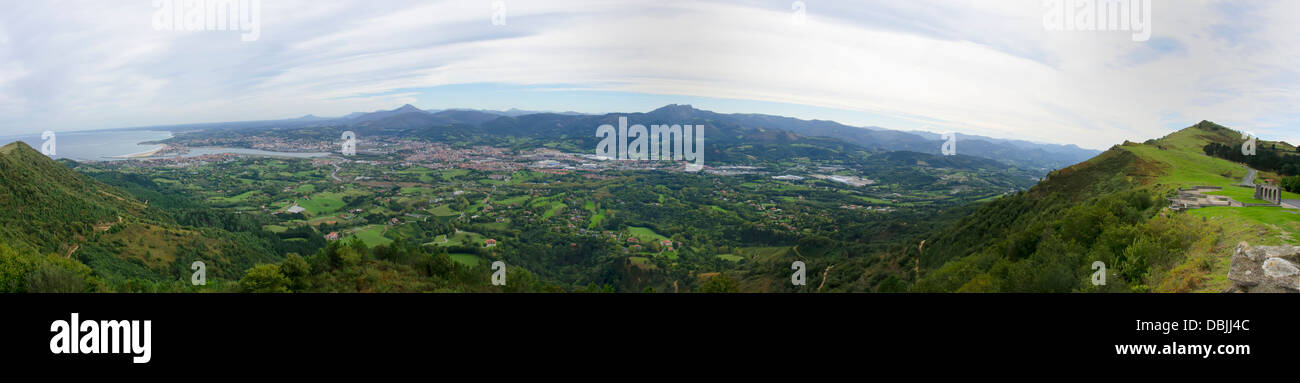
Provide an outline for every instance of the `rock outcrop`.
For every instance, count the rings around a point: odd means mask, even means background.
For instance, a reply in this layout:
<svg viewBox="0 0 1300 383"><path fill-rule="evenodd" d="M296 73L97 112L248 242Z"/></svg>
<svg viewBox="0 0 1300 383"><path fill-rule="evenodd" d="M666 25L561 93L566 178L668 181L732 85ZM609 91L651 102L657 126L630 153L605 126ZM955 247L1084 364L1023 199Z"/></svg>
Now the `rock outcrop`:
<svg viewBox="0 0 1300 383"><path fill-rule="evenodd" d="M1228 279L1234 284L1226 292L1273 293L1300 293L1300 265L1300 247L1292 246L1283 246L1271 247L1263 246L1253 247L1242 241L1232 256Z"/></svg>

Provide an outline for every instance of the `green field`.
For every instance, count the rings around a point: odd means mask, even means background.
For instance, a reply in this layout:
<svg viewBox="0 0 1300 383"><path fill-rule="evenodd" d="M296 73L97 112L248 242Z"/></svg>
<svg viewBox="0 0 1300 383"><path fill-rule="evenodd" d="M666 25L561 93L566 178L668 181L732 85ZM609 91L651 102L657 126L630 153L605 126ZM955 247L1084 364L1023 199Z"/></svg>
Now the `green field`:
<svg viewBox="0 0 1300 383"><path fill-rule="evenodd" d="M420 182L430 183L434 181L434 178L430 175L435 172L431 169L417 166L418 167L411 167L397 172L397 174L408 175L415 175Z"/></svg>
<svg viewBox="0 0 1300 383"><path fill-rule="evenodd" d="M629 235L639 238L643 243L656 242L668 239L668 238L661 235L648 228L642 227L628 226Z"/></svg>
<svg viewBox="0 0 1300 383"><path fill-rule="evenodd" d="M344 194L333 192L323 192L315 194L309 199L301 199L297 201L298 205L304 208L309 212L316 215L327 214L335 212L343 208L344 204L342 200Z"/></svg>
<svg viewBox="0 0 1300 383"><path fill-rule="evenodd" d="M1172 150L1162 150L1149 146L1124 146L1123 148L1145 158L1158 161L1164 165L1165 174L1159 177L1157 181L1169 187L1204 186L1217 186L1226 188L1239 183L1249 172L1240 165L1224 160L1207 156L1198 152L1188 152Z"/></svg>
<svg viewBox="0 0 1300 383"><path fill-rule="evenodd" d="M744 259L744 257L736 255L730 254L718 254L717 257L724 260L733 262L737 262Z"/></svg>
<svg viewBox="0 0 1300 383"><path fill-rule="evenodd" d="M548 219L552 217L556 214L561 210L568 207L564 203L554 202L548 210L543 214L543 218Z"/></svg>
<svg viewBox="0 0 1300 383"><path fill-rule="evenodd" d="M1269 228L1275 228L1281 231L1267 237L1284 241L1291 244L1300 245L1300 237L1295 234L1300 233L1300 211L1275 207L1211 207L1191 210L1186 213L1196 217L1212 219L1218 222L1224 227L1234 228L1243 226L1247 224L1259 224Z"/></svg>
<svg viewBox="0 0 1300 383"><path fill-rule="evenodd" d="M399 190L404 195L433 195L437 194L433 188L423 187L404 187Z"/></svg>
<svg viewBox="0 0 1300 383"><path fill-rule="evenodd" d="M252 196L262 194L256 190L248 191L235 196L227 197L218 196L210 197L209 201L220 204L230 204L247 202Z"/></svg>
<svg viewBox="0 0 1300 383"><path fill-rule="evenodd" d="M453 210L446 204L440 205L431 209L427 209L430 213L436 216L442 217L459 215L459 213Z"/></svg>
<svg viewBox="0 0 1300 383"><path fill-rule="evenodd" d="M792 252L792 247L746 247L737 249L736 250L737 255L762 263L769 263L773 261L781 259Z"/></svg>
<svg viewBox="0 0 1300 383"><path fill-rule="evenodd" d="M433 242L425 244L427 245L448 246L482 246L484 242L487 238L477 233L465 231L461 231L448 237L447 235L440 235L435 238Z"/></svg>
<svg viewBox="0 0 1300 383"><path fill-rule="evenodd" d="M1243 203L1269 203L1266 201L1253 199L1254 189L1238 186L1228 186L1220 191L1205 193L1211 195L1226 196Z"/></svg>
<svg viewBox="0 0 1300 383"><path fill-rule="evenodd" d="M456 253L448 255L453 261L469 267L476 267L480 264L481 260L478 256L471 254Z"/></svg>
<svg viewBox="0 0 1300 383"><path fill-rule="evenodd" d="M518 196L495 201L500 204L515 205L522 205L528 201L532 197L526 195Z"/></svg>
<svg viewBox="0 0 1300 383"><path fill-rule="evenodd" d="M360 231L356 232L353 236L360 239L369 247L373 247L381 245L388 245L394 241L383 236L386 227L375 225L371 225Z"/></svg>
<svg viewBox="0 0 1300 383"><path fill-rule="evenodd" d="M450 181L457 177L463 176L469 174L471 170L461 169L445 169L440 171L440 177L445 181Z"/></svg>

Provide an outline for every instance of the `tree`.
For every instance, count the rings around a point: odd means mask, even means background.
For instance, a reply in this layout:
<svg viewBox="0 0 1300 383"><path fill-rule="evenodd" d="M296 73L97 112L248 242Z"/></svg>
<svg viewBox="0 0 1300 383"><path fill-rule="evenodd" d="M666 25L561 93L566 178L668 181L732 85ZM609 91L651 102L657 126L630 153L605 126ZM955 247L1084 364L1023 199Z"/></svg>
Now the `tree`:
<svg viewBox="0 0 1300 383"><path fill-rule="evenodd" d="M1300 176L1294 176L1292 177L1286 177L1281 180L1281 186L1286 190L1290 192L1296 193L1300 193Z"/></svg>
<svg viewBox="0 0 1300 383"><path fill-rule="evenodd" d="M711 278L696 291L703 293L735 293L739 292L738 284L735 280L724 274L720 274Z"/></svg>
<svg viewBox="0 0 1300 383"><path fill-rule="evenodd" d="M302 291L306 289L307 285L307 277L310 273L311 268L303 257L295 253L290 253L280 267L280 271L291 281L290 288L294 291Z"/></svg>
<svg viewBox="0 0 1300 383"><path fill-rule="evenodd" d="M243 292L252 293L287 293L292 282L281 271L281 266L272 264L262 264L249 269L243 278L239 282Z"/></svg>

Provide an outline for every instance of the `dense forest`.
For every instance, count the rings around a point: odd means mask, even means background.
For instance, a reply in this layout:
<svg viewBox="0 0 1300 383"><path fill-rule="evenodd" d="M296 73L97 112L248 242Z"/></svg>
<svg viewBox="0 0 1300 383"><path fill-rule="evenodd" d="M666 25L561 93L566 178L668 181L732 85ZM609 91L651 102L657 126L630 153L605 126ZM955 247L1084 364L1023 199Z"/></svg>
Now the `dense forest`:
<svg viewBox="0 0 1300 383"><path fill-rule="evenodd" d="M1292 176L1300 175L1300 147L1295 151L1281 150L1274 144L1267 147L1258 147L1255 154L1249 155L1242 154L1241 144L1229 145L1216 142L1211 142L1204 147L1204 152L1209 155L1235 162L1243 163L1255 169L1279 173L1283 175Z"/></svg>

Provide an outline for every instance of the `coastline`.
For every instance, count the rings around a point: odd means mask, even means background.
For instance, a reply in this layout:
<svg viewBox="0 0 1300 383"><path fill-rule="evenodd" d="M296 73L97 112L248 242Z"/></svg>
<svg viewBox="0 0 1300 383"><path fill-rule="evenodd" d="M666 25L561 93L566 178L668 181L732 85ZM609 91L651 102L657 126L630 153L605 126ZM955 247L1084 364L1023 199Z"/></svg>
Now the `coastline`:
<svg viewBox="0 0 1300 383"><path fill-rule="evenodd" d="M110 158L128 159L141 158L151 157L156 155L160 153L169 148L169 146L165 144L161 144L159 148L143 152L119 156L114 156Z"/></svg>

